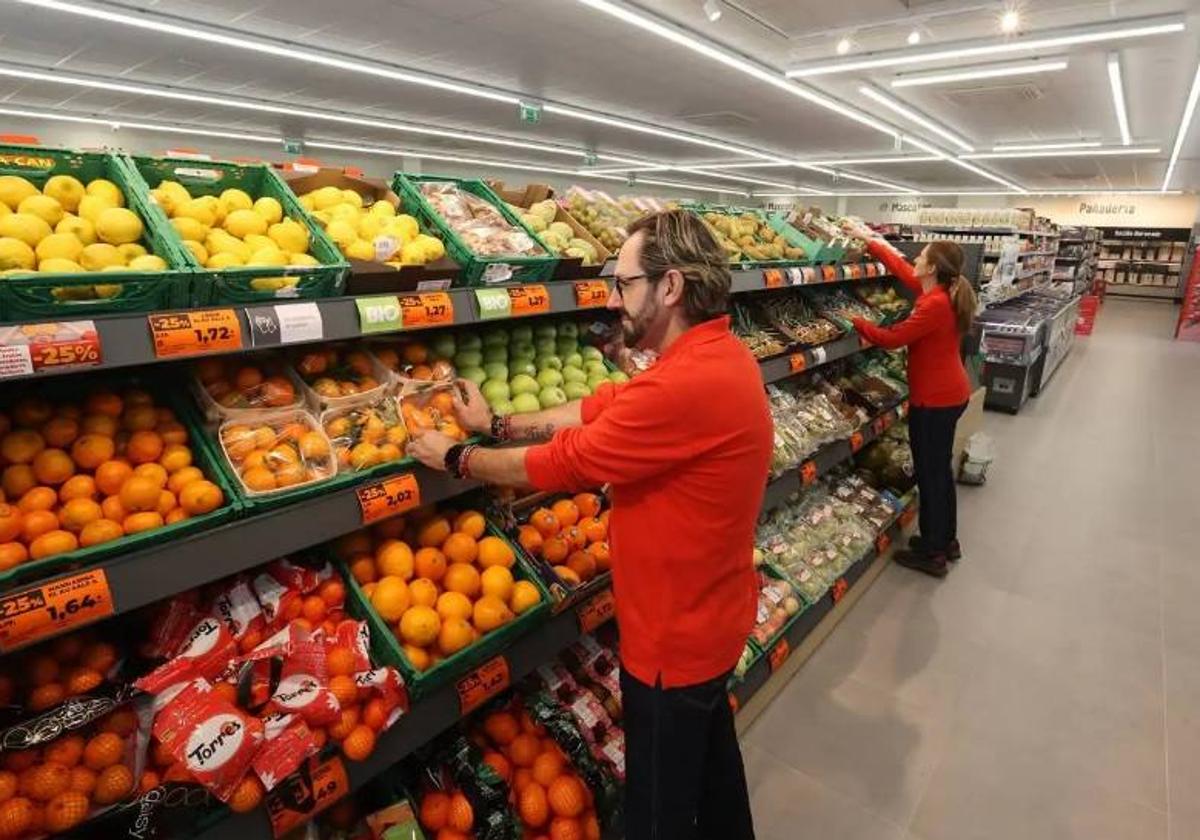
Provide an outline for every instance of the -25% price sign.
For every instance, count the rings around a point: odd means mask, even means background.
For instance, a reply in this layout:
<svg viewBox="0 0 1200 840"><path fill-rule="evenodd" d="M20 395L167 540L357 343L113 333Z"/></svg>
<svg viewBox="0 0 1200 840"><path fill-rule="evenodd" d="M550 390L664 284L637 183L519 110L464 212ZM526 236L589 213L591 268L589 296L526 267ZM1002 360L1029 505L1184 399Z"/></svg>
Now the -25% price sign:
<svg viewBox="0 0 1200 840"><path fill-rule="evenodd" d="M155 353L160 358L242 350L241 324L233 309L218 309L148 316Z"/></svg>
<svg viewBox="0 0 1200 840"><path fill-rule="evenodd" d="M53 581L0 598L0 651L9 651L106 617L113 613L113 602L106 575L102 569L95 569Z"/></svg>
<svg viewBox="0 0 1200 840"><path fill-rule="evenodd" d="M413 474L407 473L388 478L380 482L356 489L356 493L362 515L362 524L367 525L413 509L420 506L420 487Z"/></svg>

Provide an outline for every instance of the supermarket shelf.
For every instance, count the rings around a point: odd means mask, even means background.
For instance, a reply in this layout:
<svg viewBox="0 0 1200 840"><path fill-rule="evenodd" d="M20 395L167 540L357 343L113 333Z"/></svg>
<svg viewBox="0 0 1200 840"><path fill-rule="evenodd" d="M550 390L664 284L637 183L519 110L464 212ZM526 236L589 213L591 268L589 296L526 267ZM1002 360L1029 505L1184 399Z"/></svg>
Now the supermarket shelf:
<svg viewBox="0 0 1200 840"><path fill-rule="evenodd" d="M1038 256L1046 256L1058 254L1056 250L1039 250L1035 251L1022 251L1017 254L1019 261L1027 257ZM998 259L1002 256L1000 252L985 252L982 259Z"/></svg>
<svg viewBox="0 0 1200 840"><path fill-rule="evenodd" d="M1178 286L1156 286L1109 282L1105 293L1113 295L1132 297L1159 298L1173 299L1180 297Z"/></svg>
<svg viewBox="0 0 1200 840"><path fill-rule="evenodd" d="M1177 261L1173 261L1134 259L1106 257L1099 257L1098 261L1102 263L1110 263L1115 265L1119 264L1156 265L1182 267L1182 259Z"/></svg>
<svg viewBox="0 0 1200 840"><path fill-rule="evenodd" d="M1057 232L1051 232L1032 230L1027 230L1001 226L991 227L965 227L934 225L917 225L924 230L939 232L990 235L1018 235L1047 238L1057 238Z"/></svg>
<svg viewBox="0 0 1200 840"><path fill-rule="evenodd" d="M791 353L779 355L760 361L759 365L764 383L769 384L824 364L856 354L869 345L864 345L857 333L851 333L833 341L811 348L798 349Z"/></svg>

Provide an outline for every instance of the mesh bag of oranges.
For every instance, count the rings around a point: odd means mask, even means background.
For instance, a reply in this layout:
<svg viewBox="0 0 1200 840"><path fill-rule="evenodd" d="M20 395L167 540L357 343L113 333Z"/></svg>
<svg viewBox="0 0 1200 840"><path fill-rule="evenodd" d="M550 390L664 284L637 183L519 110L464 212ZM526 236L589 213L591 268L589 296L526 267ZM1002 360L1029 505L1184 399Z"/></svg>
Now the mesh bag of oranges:
<svg viewBox="0 0 1200 840"><path fill-rule="evenodd" d="M213 423L254 412L304 408L304 396L298 382L282 360L270 354L259 354L249 357L204 359L193 366L192 389L208 420Z"/></svg>
<svg viewBox="0 0 1200 840"><path fill-rule="evenodd" d="M517 501L506 516L508 521L506 530L527 556L557 602L556 609L561 609L582 599L597 589L608 585L611 562L608 535L609 509L606 497L601 493L584 492L573 496L565 494L540 495Z"/></svg>
<svg viewBox="0 0 1200 840"><path fill-rule="evenodd" d="M224 457L233 470L246 494L252 497L297 489L332 477L338 471L331 444L316 418L304 411L286 410L230 419L222 424L217 436Z"/></svg>
<svg viewBox="0 0 1200 840"><path fill-rule="evenodd" d="M314 410L323 410L375 401L384 396L386 388L391 381L389 373L370 352L352 344L339 344L295 352L291 357L294 370L302 381L305 394L309 404Z"/></svg>
<svg viewBox="0 0 1200 840"><path fill-rule="evenodd" d="M427 749L419 751L414 760L408 764L408 789L417 790L418 820L429 837L445 840L509 840L519 835L519 830L509 806L508 789L504 780L485 759L480 747L457 730L453 730Z"/></svg>
<svg viewBox="0 0 1200 840"><path fill-rule="evenodd" d="M418 696L501 649L513 635L539 618L548 604L546 593L518 559L512 546L480 511L428 507L409 515L388 519L367 530L350 533L330 546L353 582L349 603L351 613L369 620L373 638L382 643L378 654L399 667Z"/></svg>
<svg viewBox="0 0 1200 840"><path fill-rule="evenodd" d="M408 433L394 397L386 396L370 404L331 409L321 414L321 424L331 443L339 472L358 472L382 465L395 463L404 459Z"/></svg>
<svg viewBox="0 0 1200 840"><path fill-rule="evenodd" d="M131 387L122 391L97 389L80 396L78 384L55 383L54 388L43 386L36 395L15 393L0 413L0 582L44 572L74 560L90 559L147 540L154 531L190 520L193 527L231 515L224 483L209 460L207 449L195 441L187 407L166 402L144 387Z"/></svg>

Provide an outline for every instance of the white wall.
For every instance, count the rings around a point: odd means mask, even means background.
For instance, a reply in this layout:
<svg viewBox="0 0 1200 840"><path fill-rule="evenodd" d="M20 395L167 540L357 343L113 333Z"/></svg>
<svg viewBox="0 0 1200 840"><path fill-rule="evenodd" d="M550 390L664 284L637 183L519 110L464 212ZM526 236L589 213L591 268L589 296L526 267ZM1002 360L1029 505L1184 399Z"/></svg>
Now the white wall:
<svg viewBox="0 0 1200 840"><path fill-rule="evenodd" d="M1193 195L1035 196L1011 196L862 197L848 199L846 213L874 222L917 224L920 207L970 207L974 208L1029 207L1059 224L1104 227L1120 226L1150 228L1166 227L1191 228L1200 218L1200 196Z"/></svg>

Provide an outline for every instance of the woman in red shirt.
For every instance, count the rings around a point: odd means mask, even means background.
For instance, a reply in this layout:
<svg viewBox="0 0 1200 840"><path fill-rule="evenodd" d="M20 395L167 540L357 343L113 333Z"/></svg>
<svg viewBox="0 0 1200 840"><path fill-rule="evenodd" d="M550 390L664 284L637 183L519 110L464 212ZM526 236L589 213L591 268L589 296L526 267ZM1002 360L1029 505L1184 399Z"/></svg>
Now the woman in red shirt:
<svg viewBox="0 0 1200 840"><path fill-rule="evenodd" d="M968 402L970 389L960 353L961 336L969 330L978 302L970 283L961 275L964 261L962 249L951 241L928 243L911 265L878 235L862 224L846 223L847 231L866 240L870 253L918 297L908 318L890 327L881 327L862 319L853 319L856 330L869 342L888 349L907 346L910 399L909 431L914 467L919 493L919 537L912 538L909 549L896 552L895 558L900 564L940 577L947 573L948 563L961 557L957 534L955 482L951 460L956 425Z"/></svg>

